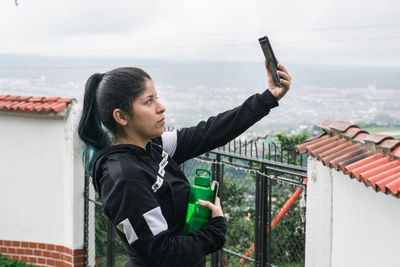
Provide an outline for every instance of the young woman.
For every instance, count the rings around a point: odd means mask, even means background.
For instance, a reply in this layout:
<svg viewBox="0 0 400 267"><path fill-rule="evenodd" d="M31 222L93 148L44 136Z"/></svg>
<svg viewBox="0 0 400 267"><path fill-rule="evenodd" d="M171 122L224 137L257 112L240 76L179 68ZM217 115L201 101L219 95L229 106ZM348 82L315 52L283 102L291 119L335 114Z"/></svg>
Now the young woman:
<svg viewBox="0 0 400 267"><path fill-rule="evenodd" d="M96 152L93 161L88 160L95 188L101 199L104 212L112 222L123 243L129 259L125 266L202 266L206 255L222 248L225 242L226 222L218 198L215 204L204 201L199 203L211 210L212 218L207 226L188 234L183 234L190 185L183 172L179 169L179 164L224 144L236 137L269 113L270 109L278 105L278 101L289 90L291 78L284 66L279 64L282 87L275 86L267 66L268 88L263 93L251 96L242 105L201 122L197 126L170 132L164 132L165 116L165 108L158 100L156 90L150 76L139 68L119 68L103 74L93 74L88 80L86 84L82 116L79 126L79 135L86 145Z"/></svg>

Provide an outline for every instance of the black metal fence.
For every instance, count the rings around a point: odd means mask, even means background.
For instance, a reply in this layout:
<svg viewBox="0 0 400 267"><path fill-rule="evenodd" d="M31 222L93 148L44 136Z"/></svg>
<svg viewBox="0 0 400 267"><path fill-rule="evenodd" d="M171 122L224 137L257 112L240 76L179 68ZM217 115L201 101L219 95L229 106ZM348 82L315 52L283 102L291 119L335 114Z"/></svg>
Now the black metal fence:
<svg viewBox="0 0 400 267"><path fill-rule="evenodd" d="M222 147L186 162L181 166L189 180L192 184L196 168L206 168L212 170L212 178L220 183L219 195L221 199L224 213L228 223L225 248L207 258L207 266L217 267L222 266L304 266L305 252L305 198L306 158L296 153L294 147L283 151L276 143L262 139L248 142L235 140ZM86 192L87 202L85 225L85 245L86 251L85 262L88 267L94 262L98 266L123 266L127 258L123 251L121 242L101 210L101 205L94 197L90 197L90 185L87 178ZM95 249L90 249L89 228L95 229ZM95 220L90 222L90 208L94 205Z"/></svg>

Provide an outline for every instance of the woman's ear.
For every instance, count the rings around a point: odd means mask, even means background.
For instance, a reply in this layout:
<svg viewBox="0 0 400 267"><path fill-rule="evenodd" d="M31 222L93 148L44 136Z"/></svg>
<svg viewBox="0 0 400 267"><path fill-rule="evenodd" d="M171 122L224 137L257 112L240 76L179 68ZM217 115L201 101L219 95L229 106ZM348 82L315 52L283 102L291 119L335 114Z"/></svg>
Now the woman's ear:
<svg viewBox="0 0 400 267"><path fill-rule="evenodd" d="M120 109L114 109L113 113L113 117L117 124L121 125L122 126L126 126L128 124L127 115L127 114Z"/></svg>

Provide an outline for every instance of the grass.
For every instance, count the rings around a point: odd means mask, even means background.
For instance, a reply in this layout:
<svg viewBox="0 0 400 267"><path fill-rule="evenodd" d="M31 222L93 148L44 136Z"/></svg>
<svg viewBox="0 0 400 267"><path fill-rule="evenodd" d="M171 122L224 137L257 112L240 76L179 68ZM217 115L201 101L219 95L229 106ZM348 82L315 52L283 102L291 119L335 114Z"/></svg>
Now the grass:
<svg viewBox="0 0 400 267"><path fill-rule="evenodd" d="M128 259L128 256L124 255L115 255L115 262L114 266L117 267L124 267L125 263ZM99 263L95 266L103 267L107 267L107 257L103 257L99 259Z"/></svg>

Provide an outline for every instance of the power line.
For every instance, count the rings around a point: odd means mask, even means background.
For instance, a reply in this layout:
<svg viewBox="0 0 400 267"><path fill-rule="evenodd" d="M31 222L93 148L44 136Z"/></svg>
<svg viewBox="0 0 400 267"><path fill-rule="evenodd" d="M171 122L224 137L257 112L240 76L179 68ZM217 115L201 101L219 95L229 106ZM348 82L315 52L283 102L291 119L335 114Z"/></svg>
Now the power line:
<svg viewBox="0 0 400 267"><path fill-rule="evenodd" d="M341 58L326 58L289 60L282 61L285 65L290 64L303 64L317 62L335 62L339 61L343 62L354 61L354 62L361 61L369 61L367 60L376 61L383 60L396 61L396 60L400 61L400 56L398 57L389 57L371 58L365 57L353 58L349 57ZM242 65L246 64L253 65L264 65L261 61L259 62L220 62L212 63L214 62L200 63L184 63L162 64L137 64L138 66L143 67L169 67L208 66L219 66ZM37 69L66 69L64 70L73 69L109 69L115 67L111 65L93 65L91 66L33 66L29 67L25 66L5 67L0 67L0 70L14 70Z"/></svg>
<svg viewBox="0 0 400 267"><path fill-rule="evenodd" d="M99 38L89 39L72 39L44 40L36 41L22 40L24 41L18 40L0 41L0 44L26 44L27 42L30 44L34 44L69 42L85 42L108 41L128 40L145 39L165 39L186 38L199 37L212 36L216 36L218 37L227 36L243 35L256 34L276 33L299 32L311 32L326 31L349 30L369 29L378 28L399 28L400 26L395 24L391 25L374 25L354 26L332 27L303 28L283 29L275 30L277 29L267 29L258 31L230 32L217 32L189 34L163 35L137 35L122 37Z"/></svg>
<svg viewBox="0 0 400 267"><path fill-rule="evenodd" d="M192 49L215 48L224 47L228 47L259 46L257 42L251 43L227 44L221 44L207 45L209 44L201 45L172 46L156 47L133 47L125 49L117 48L109 48L105 49L100 47L97 51L102 52L110 52L115 51L124 52L133 52L136 50L171 50ZM393 40L400 39L400 36L391 36L387 37L379 37L357 38L341 39L319 40L296 41L282 42L275 42L274 45L297 45L295 46L306 44L315 44L332 43L349 42L370 41L389 40ZM67 53L92 52L97 50L93 48L81 50L54 50L50 51L46 47L46 53ZM40 49L30 53L36 53L41 51Z"/></svg>

